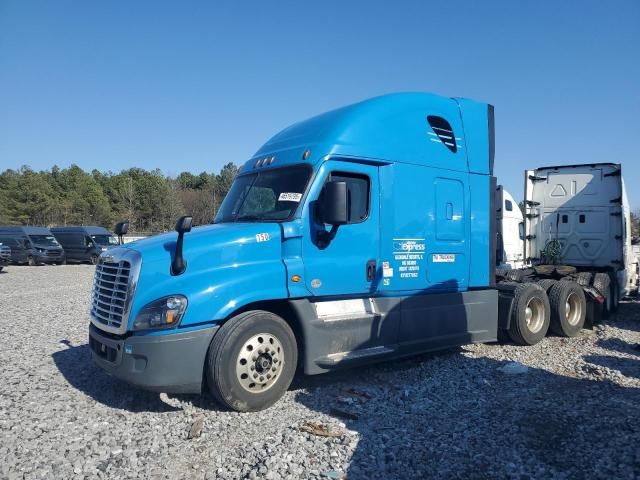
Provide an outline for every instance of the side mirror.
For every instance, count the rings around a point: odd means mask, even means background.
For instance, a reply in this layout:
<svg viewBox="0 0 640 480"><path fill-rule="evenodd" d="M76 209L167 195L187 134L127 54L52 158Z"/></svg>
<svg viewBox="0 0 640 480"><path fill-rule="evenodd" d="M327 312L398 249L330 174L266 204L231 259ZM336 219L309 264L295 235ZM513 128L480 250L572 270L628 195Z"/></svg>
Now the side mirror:
<svg viewBox="0 0 640 480"><path fill-rule="evenodd" d="M190 231L192 227L192 217L190 216L181 216L176 223L175 227L175 231L179 233L185 233L190 232Z"/></svg>
<svg viewBox="0 0 640 480"><path fill-rule="evenodd" d="M124 240L123 237L128 231L129 226L129 222L127 221L123 221L118 223L117 223L114 229L115 232L118 236L119 240L119 244L122 245L124 244Z"/></svg>
<svg viewBox="0 0 640 480"><path fill-rule="evenodd" d="M346 182L338 181L329 181L324 188L324 196L321 208L321 217L324 222L333 226L342 225L348 223L348 190Z"/></svg>
<svg viewBox="0 0 640 480"><path fill-rule="evenodd" d="M118 236L125 235L128 231L129 226L129 222L125 221L124 221L117 223L114 230L115 232Z"/></svg>

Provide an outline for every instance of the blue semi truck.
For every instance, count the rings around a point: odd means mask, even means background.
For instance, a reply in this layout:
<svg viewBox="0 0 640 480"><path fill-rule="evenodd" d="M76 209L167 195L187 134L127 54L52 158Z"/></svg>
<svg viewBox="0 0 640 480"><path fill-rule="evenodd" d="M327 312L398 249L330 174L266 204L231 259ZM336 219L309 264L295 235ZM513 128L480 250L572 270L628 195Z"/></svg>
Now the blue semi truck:
<svg viewBox="0 0 640 480"><path fill-rule="evenodd" d="M208 389L220 403L238 411L256 411L270 406L285 393L298 367L309 374L471 343L495 341L503 330L517 343L529 345L542 341L550 326L571 337L584 323L585 295L582 289L576 304L554 317L545 288L534 282L503 281L496 285L496 238L493 107L486 103L422 93L406 93L377 97L297 123L274 136L242 166L212 225L191 228L191 218L182 217L173 232L114 248L102 254L96 267L89 336L93 360L107 372L131 384L157 391L192 393Z"/></svg>

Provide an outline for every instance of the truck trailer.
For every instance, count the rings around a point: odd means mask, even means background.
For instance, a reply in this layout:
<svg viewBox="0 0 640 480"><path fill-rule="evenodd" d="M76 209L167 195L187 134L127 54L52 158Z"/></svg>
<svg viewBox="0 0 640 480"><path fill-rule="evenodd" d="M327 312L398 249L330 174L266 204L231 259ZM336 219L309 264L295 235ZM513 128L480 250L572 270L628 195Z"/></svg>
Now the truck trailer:
<svg viewBox="0 0 640 480"><path fill-rule="evenodd" d="M494 110L491 105L462 98L448 98L425 93L407 93L382 96L341 108L290 126L273 137L242 165L212 224L191 229L191 217L179 218L174 232L119 246L99 255L93 289L89 341L93 359L105 371L133 385L157 391L197 393L207 389L223 405L239 411L257 411L271 406L285 393L297 369L312 374L476 342L494 342L502 330L518 343L528 345L542 341L553 321L548 292L536 281L504 279L497 283L496 179L494 175ZM580 289L578 319L579 326L584 322L585 295ZM568 337L576 332L557 330Z"/></svg>

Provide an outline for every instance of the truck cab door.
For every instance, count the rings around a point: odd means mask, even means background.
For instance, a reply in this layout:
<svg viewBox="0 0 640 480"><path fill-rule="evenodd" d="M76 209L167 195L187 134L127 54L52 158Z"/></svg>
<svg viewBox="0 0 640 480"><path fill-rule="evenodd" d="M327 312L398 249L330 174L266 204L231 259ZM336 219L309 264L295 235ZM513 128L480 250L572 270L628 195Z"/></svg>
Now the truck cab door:
<svg viewBox="0 0 640 480"><path fill-rule="evenodd" d="M374 293L377 287L379 262L379 220L378 167L374 166L334 160L330 160L321 165L309 194L307 217L308 235L303 236L303 256L306 288L315 296L367 296ZM333 239L323 243L322 238L330 231L331 225L322 224L319 206L322 200L323 189L328 181L338 181L347 183L348 197L348 223L339 226Z"/></svg>

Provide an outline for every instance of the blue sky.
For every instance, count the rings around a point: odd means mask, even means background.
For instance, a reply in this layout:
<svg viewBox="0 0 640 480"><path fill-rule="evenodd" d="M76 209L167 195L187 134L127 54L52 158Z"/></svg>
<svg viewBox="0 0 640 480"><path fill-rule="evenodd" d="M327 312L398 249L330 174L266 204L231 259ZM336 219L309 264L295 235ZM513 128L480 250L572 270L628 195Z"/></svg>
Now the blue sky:
<svg viewBox="0 0 640 480"><path fill-rule="evenodd" d="M0 168L17 168L25 163L38 170L75 163L84 168L117 171L128 167L159 168L167 173L216 171L227 161L241 162L253 154L271 135L293 122L339 106L384 93L400 91L428 91L449 96L466 96L496 105L496 175L520 199L525 168L560 163L622 162L633 208L640 208L640 158L637 145L640 135L640 1L395 1L250 2L58 1L1 0L0 5Z"/></svg>

